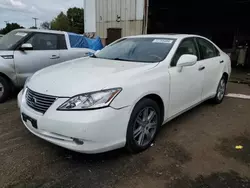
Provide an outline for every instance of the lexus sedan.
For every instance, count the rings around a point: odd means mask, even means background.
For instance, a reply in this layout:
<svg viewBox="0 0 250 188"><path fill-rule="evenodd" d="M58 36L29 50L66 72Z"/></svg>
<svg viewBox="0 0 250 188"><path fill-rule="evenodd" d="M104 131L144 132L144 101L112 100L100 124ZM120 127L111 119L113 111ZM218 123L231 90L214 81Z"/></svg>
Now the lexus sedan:
<svg viewBox="0 0 250 188"><path fill-rule="evenodd" d="M92 56L70 61L40 70L27 80L23 90L18 95L18 102L22 120L27 129L35 135L54 144L82 153L98 153L125 147L131 152L136 153L147 149L153 142L162 125L184 112L209 99L218 104L222 102L226 89L226 85L231 72L231 64L229 56L211 41L203 37L194 35L175 35L153 35L133 36L120 39L106 47Z"/></svg>

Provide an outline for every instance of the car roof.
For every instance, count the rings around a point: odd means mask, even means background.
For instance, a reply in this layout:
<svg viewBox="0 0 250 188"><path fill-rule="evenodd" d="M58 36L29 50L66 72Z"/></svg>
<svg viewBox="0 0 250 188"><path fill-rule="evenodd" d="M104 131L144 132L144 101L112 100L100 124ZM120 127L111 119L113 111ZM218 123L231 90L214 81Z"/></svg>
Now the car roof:
<svg viewBox="0 0 250 188"><path fill-rule="evenodd" d="M175 34L169 33L171 34L154 34L140 35L130 36L126 38L166 38L177 39L181 39L189 37L202 37L198 35L186 34Z"/></svg>
<svg viewBox="0 0 250 188"><path fill-rule="evenodd" d="M62 31L51 30L37 29L16 29L16 31L31 32L39 32L48 33L59 34L63 34L66 32Z"/></svg>

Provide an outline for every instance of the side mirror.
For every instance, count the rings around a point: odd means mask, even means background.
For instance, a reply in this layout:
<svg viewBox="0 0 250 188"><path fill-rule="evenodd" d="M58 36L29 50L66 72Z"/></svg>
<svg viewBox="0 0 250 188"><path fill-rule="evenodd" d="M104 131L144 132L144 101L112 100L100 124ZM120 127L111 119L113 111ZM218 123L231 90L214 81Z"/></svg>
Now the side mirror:
<svg viewBox="0 0 250 188"><path fill-rule="evenodd" d="M181 72L183 67L187 66L191 66L195 64L196 64L198 58L197 57L197 56L189 54L186 54L182 55L179 59L177 63L177 65L179 72Z"/></svg>
<svg viewBox="0 0 250 188"><path fill-rule="evenodd" d="M27 50L32 50L33 48L32 44L28 43L23 43L25 44L22 44L20 49L24 51Z"/></svg>

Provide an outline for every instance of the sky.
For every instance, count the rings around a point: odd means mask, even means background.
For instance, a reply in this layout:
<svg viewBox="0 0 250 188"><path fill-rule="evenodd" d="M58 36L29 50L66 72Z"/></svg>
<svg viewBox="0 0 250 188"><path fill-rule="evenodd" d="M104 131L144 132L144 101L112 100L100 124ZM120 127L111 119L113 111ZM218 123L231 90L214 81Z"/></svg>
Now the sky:
<svg viewBox="0 0 250 188"><path fill-rule="evenodd" d="M66 12L68 8L73 7L83 7L84 1L85 0L0 0L0 28L2 28L6 26L5 21L7 21L11 23L17 23L25 27L29 27L34 26L34 22L33 17L38 18L37 24L38 28L42 22L46 21L50 21L61 11Z"/></svg>

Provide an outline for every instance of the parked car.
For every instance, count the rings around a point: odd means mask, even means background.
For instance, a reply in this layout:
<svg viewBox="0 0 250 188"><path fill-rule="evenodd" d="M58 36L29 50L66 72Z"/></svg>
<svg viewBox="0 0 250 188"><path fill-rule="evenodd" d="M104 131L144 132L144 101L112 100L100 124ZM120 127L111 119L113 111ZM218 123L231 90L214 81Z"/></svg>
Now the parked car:
<svg viewBox="0 0 250 188"><path fill-rule="evenodd" d="M3 37L2 33L1 35L0 33L0 38Z"/></svg>
<svg viewBox="0 0 250 188"><path fill-rule="evenodd" d="M94 51L90 49L82 48L71 48L69 40L69 35L65 32L59 31L39 30L23 29L19 29L11 32L4 36L0 40L0 103L5 101L11 93L13 87L22 87L28 77L37 71L45 67L49 66L66 61L86 56L90 53L94 53Z"/></svg>
<svg viewBox="0 0 250 188"><path fill-rule="evenodd" d="M231 66L230 58L212 42L204 37L193 35L147 35L123 38L111 44L91 57L79 59L46 68L34 74L27 82L24 89L18 94L18 103L21 112L22 120L27 129L35 135L54 144L82 153L97 153L117 149L125 146L130 152L140 152L146 149L151 145L162 125L184 112L209 99L218 104L222 102L226 89L226 85L231 72Z"/></svg>

